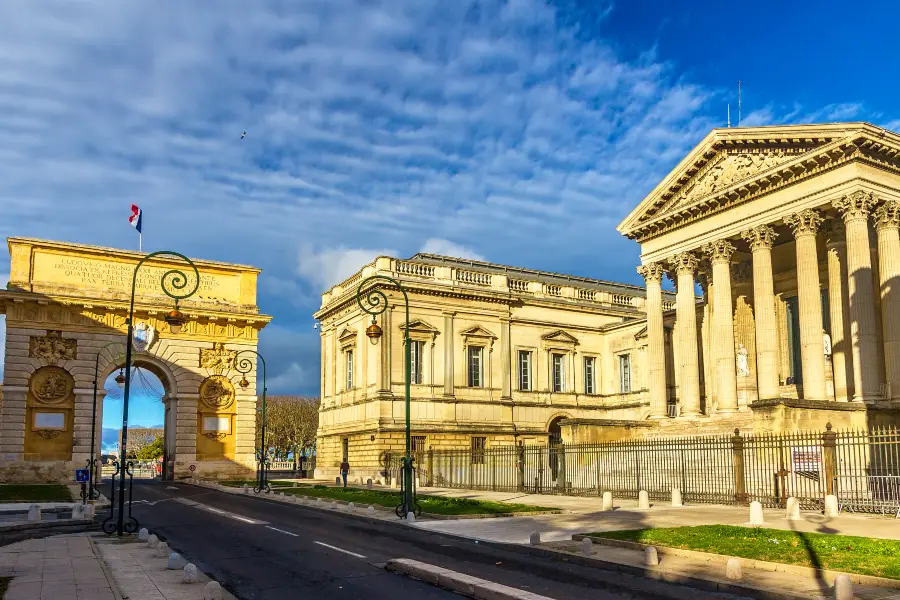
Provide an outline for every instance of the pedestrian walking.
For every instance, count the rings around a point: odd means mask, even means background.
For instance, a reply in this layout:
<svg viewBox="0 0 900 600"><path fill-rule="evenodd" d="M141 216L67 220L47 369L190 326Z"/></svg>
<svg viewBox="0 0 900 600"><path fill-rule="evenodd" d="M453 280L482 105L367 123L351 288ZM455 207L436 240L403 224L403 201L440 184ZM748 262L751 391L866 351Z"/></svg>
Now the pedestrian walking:
<svg viewBox="0 0 900 600"><path fill-rule="evenodd" d="M350 466L346 457L340 465L340 471L343 482L343 487L346 488L347 486L347 479L350 468Z"/></svg>

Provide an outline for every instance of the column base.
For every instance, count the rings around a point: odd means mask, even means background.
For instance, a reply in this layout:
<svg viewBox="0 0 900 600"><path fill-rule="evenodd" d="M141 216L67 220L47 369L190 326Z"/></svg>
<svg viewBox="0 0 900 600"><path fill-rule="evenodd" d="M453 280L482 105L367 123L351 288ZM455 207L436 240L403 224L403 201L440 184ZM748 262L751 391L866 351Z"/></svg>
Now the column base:
<svg viewBox="0 0 900 600"><path fill-rule="evenodd" d="M727 414L737 413L739 408L735 407L733 408L718 408L716 409L716 413Z"/></svg>
<svg viewBox="0 0 900 600"><path fill-rule="evenodd" d="M685 419L696 419L702 417L703 415L699 411L697 412L685 412L681 414L678 418Z"/></svg>

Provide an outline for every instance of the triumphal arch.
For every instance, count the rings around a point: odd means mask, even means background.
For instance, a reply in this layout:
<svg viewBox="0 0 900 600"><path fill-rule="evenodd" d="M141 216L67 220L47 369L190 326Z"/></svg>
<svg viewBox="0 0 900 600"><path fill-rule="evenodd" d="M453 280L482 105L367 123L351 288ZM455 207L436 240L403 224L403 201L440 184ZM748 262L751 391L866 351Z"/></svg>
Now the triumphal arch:
<svg viewBox="0 0 900 600"><path fill-rule="evenodd" d="M104 384L109 375L124 366L128 312L135 267L146 254L101 247L25 238L9 238L10 279L6 290L0 290L0 312L6 315L5 359L0 414L0 481L71 482L76 468L84 468L90 456L95 380L97 389L97 407L94 428L95 453L99 455ZM178 304L187 321L176 334L163 318L173 307L173 300L163 292L162 279L172 269L187 271L188 287L194 286L193 270L175 257L144 262L137 274L132 365L156 374L164 387L166 478L203 475L212 478L247 474L255 468L256 358L246 350L256 350L259 332L272 318L260 313L256 303L257 268L204 260L194 260L199 278L196 293ZM249 357L254 366L245 376L237 371L239 358Z"/></svg>

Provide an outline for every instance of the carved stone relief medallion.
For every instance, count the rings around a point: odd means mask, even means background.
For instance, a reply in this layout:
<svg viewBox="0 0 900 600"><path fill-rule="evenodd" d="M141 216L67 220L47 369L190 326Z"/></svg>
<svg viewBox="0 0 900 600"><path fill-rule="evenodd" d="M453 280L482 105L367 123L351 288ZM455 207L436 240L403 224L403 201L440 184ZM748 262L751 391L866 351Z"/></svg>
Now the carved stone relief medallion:
<svg viewBox="0 0 900 600"><path fill-rule="evenodd" d="M77 358L77 340L73 339L64 339L60 331L47 330L47 336L30 336L29 357L34 358L44 359L54 364L60 360L73 360Z"/></svg>
<svg viewBox="0 0 900 600"><path fill-rule="evenodd" d="M30 382L30 390L37 401L44 404L57 404L65 400L71 392L73 383L70 375L64 370L58 367L43 367L35 372L32 376Z"/></svg>
<svg viewBox="0 0 900 600"><path fill-rule="evenodd" d="M227 408L234 402L235 394L235 389L233 384L225 377L221 375L213 375L203 381L200 387L200 397L203 403L211 408L220 409Z"/></svg>
<svg viewBox="0 0 900 600"><path fill-rule="evenodd" d="M213 349L200 349L200 367L213 371L216 375L220 375L226 371L234 368L237 352L232 350L227 350L222 343L215 343Z"/></svg>

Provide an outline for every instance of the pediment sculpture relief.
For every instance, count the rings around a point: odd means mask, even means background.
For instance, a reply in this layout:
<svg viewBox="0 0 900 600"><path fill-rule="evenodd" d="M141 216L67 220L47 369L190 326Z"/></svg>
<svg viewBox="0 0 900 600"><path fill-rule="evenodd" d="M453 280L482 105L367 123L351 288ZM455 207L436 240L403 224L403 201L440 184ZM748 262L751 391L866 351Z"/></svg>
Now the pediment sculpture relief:
<svg viewBox="0 0 900 600"><path fill-rule="evenodd" d="M220 375L227 370L234 370L237 352L235 351L226 349L223 344L216 342L212 349L200 349L200 367L213 371L216 375Z"/></svg>
<svg viewBox="0 0 900 600"><path fill-rule="evenodd" d="M54 364L61 360L73 360L77 358L77 340L73 339L64 339L60 331L48 331L46 336L30 336L29 357L43 359L47 360Z"/></svg>

